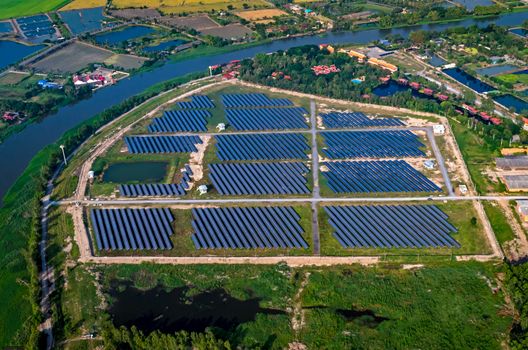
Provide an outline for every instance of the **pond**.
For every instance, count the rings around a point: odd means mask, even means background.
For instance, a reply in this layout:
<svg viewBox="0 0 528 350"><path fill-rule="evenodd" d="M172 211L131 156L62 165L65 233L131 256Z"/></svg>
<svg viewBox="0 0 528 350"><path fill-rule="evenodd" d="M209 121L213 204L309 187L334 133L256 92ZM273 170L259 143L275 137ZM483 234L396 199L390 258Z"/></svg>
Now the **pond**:
<svg viewBox="0 0 528 350"><path fill-rule="evenodd" d="M506 95L498 96L493 98L495 101L508 108L512 108L516 111L514 112L520 113L524 110L528 111L528 102L527 102L516 97L508 94Z"/></svg>
<svg viewBox="0 0 528 350"><path fill-rule="evenodd" d="M152 27L142 26L136 25L138 26L130 26L122 30L118 30L95 36L95 41L99 44L116 45L122 42L126 41L147 35L156 31Z"/></svg>
<svg viewBox="0 0 528 350"><path fill-rule="evenodd" d="M0 33L8 33L13 31L13 27L11 23L9 22L0 22Z"/></svg>
<svg viewBox="0 0 528 350"><path fill-rule="evenodd" d="M528 31L527 29L519 28L515 28L508 30L512 33L526 38L527 36L528 38Z"/></svg>
<svg viewBox="0 0 528 350"><path fill-rule="evenodd" d="M104 17L103 12L103 7L99 7L95 8L78 10L63 11L59 12L60 16L67 25L71 31L74 35L78 35L83 33L96 31L102 29L102 22Z"/></svg>
<svg viewBox="0 0 528 350"><path fill-rule="evenodd" d="M445 60L439 57L438 56L433 54L430 59L429 62L429 64L435 67L443 66L446 62Z"/></svg>
<svg viewBox="0 0 528 350"><path fill-rule="evenodd" d="M391 96L399 92L403 92L410 91L412 96L420 98L432 100L436 101L435 97L423 94L416 90L412 89L408 86L398 84L398 83L391 79L388 83L379 85L371 91L375 94L380 97L384 97Z"/></svg>
<svg viewBox="0 0 528 350"><path fill-rule="evenodd" d="M455 0L453 1L462 5L467 8L467 9L472 11L477 6L489 6L494 4L492 0Z"/></svg>
<svg viewBox="0 0 528 350"><path fill-rule="evenodd" d="M0 40L0 52L2 53L0 56L0 69L2 69L21 60L23 58L27 56L44 48L46 45L38 45L30 46L19 43L14 41L6 40Z"/></svg>
<svg viewBox="0 0 528 350"><path fill-rule="evenodd" d="M103 173L103 182L124 183L136 182L147 183L151 183L162 182L167 174L168 162L153 162L146 161L142 162L130 162L116 163L109 166Z"/></svg>
<svg viewBox="0 0 528 350"><path fill-rule="evenodd" d="M459 68L450 68L448 69L444 69L443 72L461 83L466 86L479 93L489 92L495 89L493 87L476 78L464 71Z"/></svg>
<svg viewBox="0 0 528 350"><path fill-rule="evenodd" d="M144 291L134 287L130 282L113 282L109 294L114 301L108 311L116 327L122 326L129 327L134 325L140 330L147 333L157 330L166 333L172 333L182 330L198 332L202 332L208 327L216 327L229 330L243 323L255 320L257 314L266 314L273 315L286 314L283 311L263 308L259 306L261 299L257 298L251 298L247 300L240 300L235 298L222 289L216 289L189 296L190 287L181 287L168 290L160 286Z"/></svg>
<svg viewBox="0 0 528 350"><path fill-rule="evenodd" d="M503 64L505 65L488 66L490 67L481 68L476 70L477 73L484 76L492 76L499 75L503 73L513 71L519 68L519 67L513 65L507 64Z"/></svg>
<svg viewBox="0 0 528 350"><path fill-rule="evenodd" d="M152 52L160 52L166 50L170 50L180 45L187 43L189 41L182 40L176 39L178 40L172 40L160 43L158 45L152 46L148 46L143 48L143 51L151 53Z"/></svg>

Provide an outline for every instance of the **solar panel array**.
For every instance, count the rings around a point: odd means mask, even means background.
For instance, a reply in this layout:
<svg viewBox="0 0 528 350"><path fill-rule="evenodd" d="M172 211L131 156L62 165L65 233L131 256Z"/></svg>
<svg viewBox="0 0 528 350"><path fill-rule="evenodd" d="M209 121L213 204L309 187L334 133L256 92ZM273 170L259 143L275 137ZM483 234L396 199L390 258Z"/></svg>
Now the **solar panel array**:
<svg viewBox="0 0 528 350"><path fill-rule="evenodd" d="M221 95L222 104L227 108L250 107L277 107L292 106L293 104L289 99L283 98L278 98L272 99L265 95L260 93L250 93L248 94L227 94Z"/></svg>
<svg viewBox="0 0 528 350"><path fill-rule="evenodd" d="M241 134L239 135L222 135L216 136L217 154L220 160L275 160L298 159L308 159L306 152L310 149L307 143L305 136L301 134Z"/></svg>
<svg viewBox="0 0 528 350"><path fill-rule="evenodd" d="M173 247L169 237L173 232L171 224L174 220L173 216L169 209L151 208L145 209L90 209L91 220L97 246L99 250L130 250L169 249Z"/></svg>
<svg viewBox="0 0 528 350"><path fill-rule="evenodd" d="M215 106L213 102L208 96L200 95L195 95L191 96L191 101L187 101L177 102L177 106L180 108L185 109L203 109L214 108Z"/></svg>
<svg viewBox="0 0 528 350"><path fill-rule="evenodd" d="M300 215L291 207L249 207L247 208L208 208L192 209L193 219L192 225L195 232L191 237L197 249L238 248L309 248L302 236L303 230L299 223Z"/></svg>
<svg viewBox="0 0 528 350"><path fill-rule="evenodd" d="M125 140L129 153L182 153L195 152L197 151L196 144L201 144L203 140L198 136L126 136Z"/></svg>
<svg viewBox="0 0 528 350"><path fill-rule="evenodd" d="M310 171L305 164L298 162L292 162L290 163L242 163L210 164L209 168L210 172L209 177L213 184L220 194L225 195L254 195L258 194L262 195L269 194L305 194L310 192L307 186L306 174Z"/></svg>
<svg viewBox="0 0 528 350"><path fill-rule="evenodd" d="M186 194L186 192L189 188L189 182L191 182L192 171L187 163L181 172L182 176L179 184L126 184L120 185L119 190L120 194L126 197L149 196L181 196Z"/></svg>
<svg viewBox="0 0 528 350"><path fill-rule="evenodd" d="M53 36L56 32L51 21L48 16L44 15L37 15L29 17L19 18L16 21L18 25L23 33L27 38L34 38L44 36Z"/></svg>
<svg viewBox="0 0 528 350"><path fill-rule="evenodd" d="M385 127L402 126L406 125L399 119L395 118L372 118L367 117L364 113L360 112L344 113L334 112L330 112L332 113L321 114L323 121L324 125L330 128L359 127Z"/></svg>
<svg viewBox="0 0 528 350"><path fill-rule="evenodd" d="M361 161L349 162L345 161L335 162L326 162L325 164L329 170L322 173L328 180L328 185L335 193L361 193L384 192L437 192L442 190L425 176L403 160L390 160L388 161Z"/></svg>
<svg viewBox="0 0 528 350"><path fill-rule="evenodd" d="M330 158L334 159L345 158L373 158L396 157L422 157L426 154L418 148L424 146L417 135L409 131L404 131L346 131L326 132L322 133L326 146L323 150L324 154Z"/></svg>
<svg viewBox="0 0 528 350"><path fill-rule="evenodd" d="M211 112L204 110L176 110L172 111L166 111L162 117L154 118L148 129L149 132L157 133L168 132L192 132L207 131L207 118L211 116Z"/></svg>
<svg viewBox="0 0 528 350"><path fill-rule="evenodd" d="M250 108L230 109L226 110L226 116L229 124L233 126L235 130L274 130L297 129L307 129L308 127L304 115L307 114L306 110L301 107L294 107L290 108Z"/></svg>
<svg viewBox="0 0 528 350"><path fill-rule="evenodd" d="M329 206L324 208L329 217L329 223L335 230L333 235L343 247L348 248L374 247L378 248L395 248L460 247L460 244L449 235L458 230L448 222L448 216L435 206L429 205L380 205L378 206Z"/></svg>

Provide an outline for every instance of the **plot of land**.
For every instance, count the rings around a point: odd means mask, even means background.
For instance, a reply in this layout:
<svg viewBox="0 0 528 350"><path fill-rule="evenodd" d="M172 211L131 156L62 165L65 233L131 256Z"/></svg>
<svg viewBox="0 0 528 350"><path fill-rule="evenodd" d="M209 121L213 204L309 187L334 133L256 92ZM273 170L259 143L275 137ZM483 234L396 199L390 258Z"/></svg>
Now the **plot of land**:
<svg viewBox="0 0 528 350"><path fill-rule="evenodd" d="M136 69L141 67L148 59L143 57L133 55L121 54L115 54L104 61L105 64L112 65L122 68L127 69Z"/></svg>
<svg viewBox="0 0 528 350"><path fill-rule="evenodd" d="M80 42L75 42L66 46L38 61L30 65L33 68L39 71L48 72L74 73L84 68L91 63L101 63L110 58L114 53L108 50L100 48Z"/></svg>
<svg viewBox="0 0 528 350"><path fill-rule="evenodd" d="M0 84L4 84L8 85L15 84L19 82L28 76L29 76L29 73L21 72L8 72L0 76Z"/></svg>
<svg viewBox="0 0 528 350"><path fill-rule="evenodd" d="M209 35L219 37L225 39L238 39L243 38L252 34L251 30L245 26L241 24L232 24L222 27L207 29L200 31L204 35Z"/></svg>
<svg viewBox="0 0 528 350"><path fill-rule="evenodd" d="M117 17L126 19L145 18L154 18L161 17L160 13L157 10L153 9L124 9L120 10L114 10L110 12L111 15Z"/></svg>
<svg viewBox="0 0 528 350"><path fill-rule="evenodd" d="M77 9L91 8L98 7L102 7L106 6L106 0L74 0L60 9L62 10L60 11Z"/></svg>
<svg viewBox="0 0 528 350"><path fill-rule="evenodd" d="M68 2L68 0L49 0L45 1L39 0L2 0L0 8L0 19L12 18L16 17L25 16L41 13L48 12L59 8Z"/></svg>
<svg viewBox="0 0 528 350"><path fill-rule="evenodd" d="M265 19L271 19L274 17L276 17L288 15L286 12L279 9L263 9L259 10L245 11L237 12L236 14L237 16L249 21L257 21Z"/></svg>
<svg viewBox="0 0 528 350"><path fill-rule="evenodd" d="M199 31L210 28L217 28L221 26L206 15L197 15L199 16L181 17L164 17L160 18L160 22L170 26L191 28Z"/></svg>
<svg viewBox="0 0 528 350"><path fill-rule="evenodd" d="M152 8L156 8L163 12L168 14L187 13L208 12L212 10L228 10L228 5L230 5L236 9L243 9L243 4L247 4L249 1L237 0L230 1L214 0L144 0L115 0L111 2L117 9L126 8L140 8L145 7ZM263 0L255 0L251 1L251 6L264 7L272 7L272 5Z"/></svg>

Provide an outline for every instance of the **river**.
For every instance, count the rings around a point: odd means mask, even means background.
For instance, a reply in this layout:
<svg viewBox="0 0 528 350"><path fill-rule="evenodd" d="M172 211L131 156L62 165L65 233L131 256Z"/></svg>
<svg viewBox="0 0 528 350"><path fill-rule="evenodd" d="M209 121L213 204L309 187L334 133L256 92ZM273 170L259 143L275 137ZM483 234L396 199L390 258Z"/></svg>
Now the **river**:
<svg viewBox="0 0 528 350"><path fill-rule="evenodd" d="M57 140L63 133L115 104L119 103L129 97L139 93L154 84L189 73L206 70L209 65L227 62L234 59L250 58L259 53L272 52L302 45L327 43L342 44L349 43L364 44L384 37L389 34L399 34L406 38L411 31L422 30L442 30L452 27L461 26L466 27L475 24L483 26L493 23L498 25L511 27L520 25L526 18L526 12L519 12L486 19L467 19L463 21L437 24L420 25L409 27L382 30L378 29L352 32L328 33L324 35L317 35L284 39L241 50L216 55L204 56L177 62L168 62L159 68L121 80L118 84L98 90L91 98L81 101L73 105L63 107L56 113L45 118L42 122L29 125L21 132L8 138L0 147L0 198L2 198L9 188L21 174L29 162L36 154L41 149Z"/></svg>

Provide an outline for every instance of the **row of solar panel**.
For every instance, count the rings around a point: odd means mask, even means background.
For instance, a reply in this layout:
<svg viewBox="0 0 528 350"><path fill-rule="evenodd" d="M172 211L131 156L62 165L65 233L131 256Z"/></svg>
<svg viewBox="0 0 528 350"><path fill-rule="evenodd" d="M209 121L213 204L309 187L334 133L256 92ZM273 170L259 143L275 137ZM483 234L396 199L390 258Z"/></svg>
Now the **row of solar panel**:
<svg viewBox="0 0 528 350"><path fill-rule="evenodd" d="M323 148L323 153L328 157L332 159L355 158L374 158L397 157L422 157L426 154L419 148L424 146L417 135L409 131L406 130L402 131L346 131L326 132L322 133L326 147Z"/></svg>
<svg viewBox="0 0 528 350"><path fill-rule="evenodd" d="M125 141L129 153L182 153L195 152L197 151L196 144L201 144L203 140L198 136L126 136Z"/></svg>
<svg viewBox="0 0 528 350"><path fill-rule="evenodd" d="M335 230L333 235L343 247L348 248L374 247L389 248L460 247L460 244L449 234L457 232L457 229L448 222L447 215L435 206L427 205L381 205L377 206L329 206L324 208L329 217L329 223Z"/></svg>
<svg viewBox="0 0 528 350"><path fill-rule="evenodd" d="M401 126L405 125L399 118L369 118L364 113L358 112L347 113L345 112L332 112L320 115L325 126L331 128L342 128L346 127L350 128L355 127L361 128L362 127L386 127Z"/></svg>
<svg viewBox="0 0 528 350"><path fill-rule="evenodd" d="M92 225L97 246L99 250L121 250L168 249L172 249L172 243L169 237L174 232L171 224L174 220L173 216L169 209L150 208L148 209L91 209L90 213Z"/></svg>
<svg viewBox="0 0 528 350"><path fill-rule="evenodd" d="M277 107L292 106L293 104L289 99L283 98L276 98L272 99L265 95L260 93L250 93L248 94L227 94L221 95L222 104L227 108L250 107Z"/></svg>
<svg viewBox="0 0 528 350"><path fill-rule="evenodd" d="M429 179L406 162L402 160L390 160L388 161L364 161L348 162L344 161L336 162L326 162L325 165L329 170L322 173L328 179L328 185L333 192L340 193L404 192L437 192L442 190Z"/></svg>
<svg viewBox="0 0 528 350"><path fill-rule="evenodd" d="M213 102L208 96L200 95L194 95L192 96L191 97L191 101L187 101L177 102L177 106L182 109L205 109L214 108L215 106Z"/></svg>
<svg viewBox="0 0 528 350"><path fill-rule="evenodd" d="M149 132L157 133L164 132L178 132L182 131L189 132L207 131L207 122L206 118L211 117L211 112L204 110L176 110L172 111L168 111L164 112L163 117L154 118L148 128Z"/></svg>
<svg viewBox="0 0 528 350"><path fill-rule="evenodd" d="M224 161L229 160L270 160L307 159L306 152L310 149L305 136L301 134L243 134L241 135L222 135L216 136L217 154L220 160Z"/></svg>
<svg viewBox="0 0 528 350"><path fill-rule="evenodd" d="M230 109L226 110L226 117L230 125L236 130L275 130L298 129L307 129L308 126L305 120L306 110L300 107L293 107L291 108L270 108L248 109L244 108L236 109Z"/></svg>
<svg viewBox="0 0 528 350"><path fill-rule="evenodd" d="M192 209L193 219L192 225L195 232L191 237L197 249L233 248L309 248L302 236L303 230L299 223L300 215L291 207L250 207L248 208L218 208Z"/></svg>
<svg viewBox="0 0 528 350"><path fill-rule="evenodd" d="M189 183L193 174L188 164L181 172L182 176L179 184L126 184L120 185L119 190L121 196L127 197L150 196L183 196L189 188Z"/></svg>
<svg viewBox="0 0 528 350"><path fill-rule="evenodd" d="M16 19L16 21L19 25L24 24L41 22L45 21L49 21L49 19L47 15L42 14L40 15L31 16L27 17L24 17Z"/></svg>
<svg viewBox="0 0 528 350"><path fill-rule="evenodd" d="M291 163L242 163L212 164L209 166L210 172L209 177L217 191L223 195L288 194L305 194L310 192L307 186L306 174L310 171L305 164L298 162Z"/></svg>

